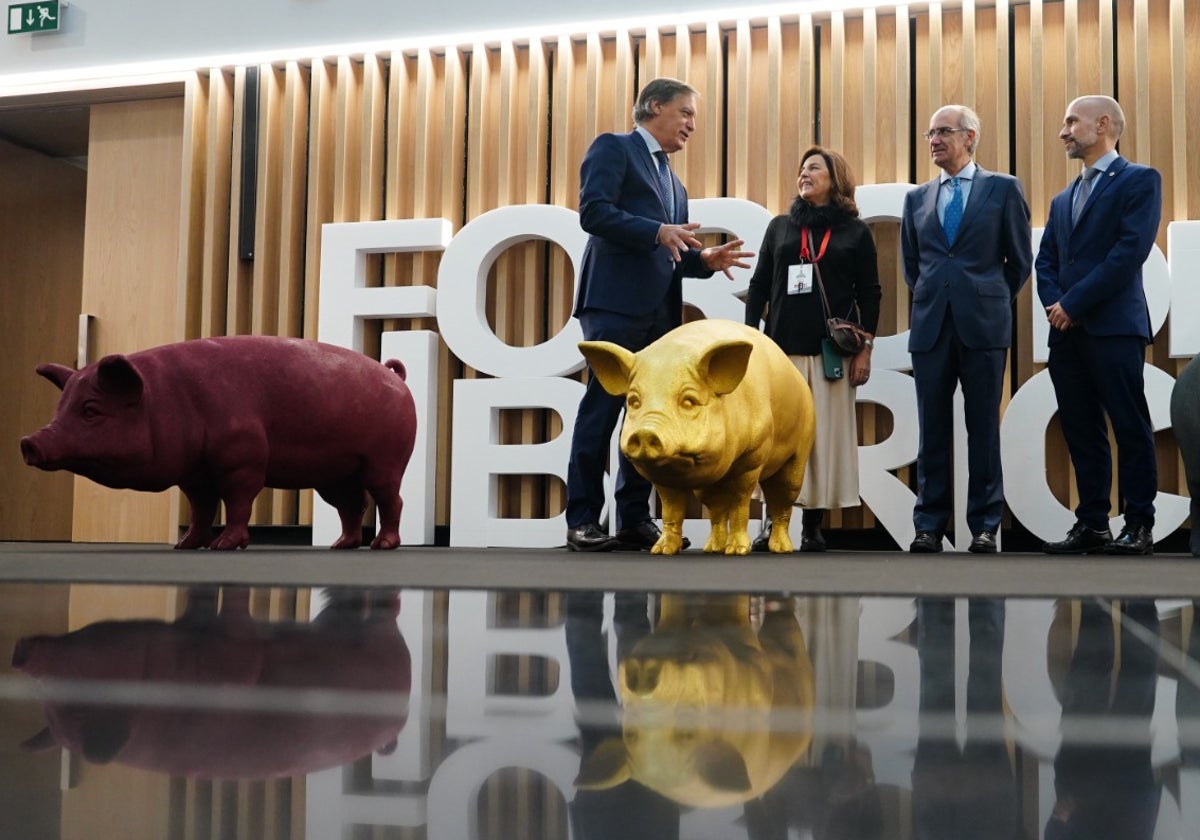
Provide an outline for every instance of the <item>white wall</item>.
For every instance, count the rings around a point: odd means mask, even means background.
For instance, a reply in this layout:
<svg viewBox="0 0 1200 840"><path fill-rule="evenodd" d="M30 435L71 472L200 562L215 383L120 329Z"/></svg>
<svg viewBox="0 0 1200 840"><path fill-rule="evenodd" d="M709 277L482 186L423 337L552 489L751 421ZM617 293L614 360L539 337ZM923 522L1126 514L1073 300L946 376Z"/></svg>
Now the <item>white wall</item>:
<svg viewBox="0 0 1200 840"><path fill-rule="evenodd" d="M514 33L580 31L580 24L634 17L686 21L710 18L712 10L736 9L727 17L734 18L769 8L760 0L607 0L602 4L548 0L449 0L445 2L390 0L207 0L189 3L165 0L73 0L63 14L63 29L56 33L7 35L7 25L0 33L0 97L20 85L98 75L123 75L134 71L128 65L162 61L152 71L189 69L216 64L248 63L238 58L251 54L250 62L269 57L313 57L313 48L340 45L411 45L425 37L440 45L469 42L471 34L499 30ZM794 2L775 7L793 12L838 4Z"/></svg>

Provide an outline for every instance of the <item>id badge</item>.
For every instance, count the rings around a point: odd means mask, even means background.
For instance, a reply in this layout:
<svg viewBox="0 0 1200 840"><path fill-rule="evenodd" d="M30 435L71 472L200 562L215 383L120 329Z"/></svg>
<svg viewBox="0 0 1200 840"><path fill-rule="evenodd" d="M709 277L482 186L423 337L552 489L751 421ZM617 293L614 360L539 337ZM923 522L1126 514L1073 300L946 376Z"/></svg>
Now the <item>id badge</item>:
<svg viewBox="0 0 1200 840"><path fill-rule="evenodd" d="M811 263L802 263L789 266L787 291L788 295L812 293L813 288L813 267Z"/></svg>

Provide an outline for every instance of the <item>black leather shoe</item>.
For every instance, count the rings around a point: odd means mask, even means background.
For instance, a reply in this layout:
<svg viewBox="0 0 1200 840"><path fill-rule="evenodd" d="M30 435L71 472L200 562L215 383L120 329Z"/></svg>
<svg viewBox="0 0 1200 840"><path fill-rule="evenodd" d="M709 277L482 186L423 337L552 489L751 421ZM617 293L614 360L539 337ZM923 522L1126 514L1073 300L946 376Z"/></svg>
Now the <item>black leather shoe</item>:
<svg viewBox="0 0 1200 840"><path fill-rule="evenodd" d="M1045 542L1042 547L1043 553L1054 554L1084 554L1102 551L1112 542L1112 535L1110 529L1096 530L1081 522L1076 522L1069 532L1064 540L1056 542Z"/></svg>
<svg viewBox="0 0 1200 840"><path fill-rule="evenodd" d="M817 527L802 529L801 540L799 551L807 553L820 553L826 550L827 544L821 529Z"/></svg>
<svg viewBox="0 0 1200 840"><path fill-rule="evenodd" d="M1151 555L1154 551L1154 542L1151 529L1145 526L1136 526L1126 525L1118 537L1104 547L1104 553L1115 555Z"/></svg>
<svg viewBox="0 0 1200 840"><path fill-rule="evenodd" d="M994 533L987 531L982 531L974 536L967 550L972 553L987 553L989 554L997 552L997 544Z"/></svg>
<svg viewBox="0 0 1200 840"><path fill-rule="evenodd" d="M654 546L662 534L661 530L653 520L646 520L635 525L622 527L616 534L616 550L631 551L649 550ZM681 551L689 548L691 544L687 537L682 537Z"/></svg>
<svg viewBox="0 0 1200 840"><path fill-rule="evenodd" d="M772 520L767 519L764 523L760 532L756 538L751 542L751 552L769 552L769 539L772 532L773 524Z"/></svg>
<svg viewBox="0 0 1200 840"><path fill-rule="evenodd" d="M942 535L929 531L918 531L908 550L912 553L937 553L943 551Z"/></svg>
<svg viewBox="0 0 1200 840"><path fill-rule="evenodd" d="M568 529L566 542L568 550L589 552L604 551L613 551L617 546L617 539L602 531L596 523L586 523L578 527Z"/></svg>

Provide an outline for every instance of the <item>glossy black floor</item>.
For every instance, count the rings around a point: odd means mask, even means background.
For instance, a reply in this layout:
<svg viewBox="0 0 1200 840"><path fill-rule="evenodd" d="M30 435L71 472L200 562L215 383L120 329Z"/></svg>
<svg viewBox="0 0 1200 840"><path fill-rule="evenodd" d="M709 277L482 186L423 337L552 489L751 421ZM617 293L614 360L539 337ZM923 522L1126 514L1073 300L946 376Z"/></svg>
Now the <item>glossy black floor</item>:
<svg viewBox="0 0 1200 840"><path fill-rule="evenodd" d="M896 551L728 560L692 553L670 560L637 555L587 557L560 552L412 550L383 554L256 548L230 556L173 553L156 547L0 544L0 838L398 838L423 840L905 838L1192 838L1200 836L1200 561L1180 553L1135 560L1088 558L1060 562L1038 555L913 557Z"/></svg>

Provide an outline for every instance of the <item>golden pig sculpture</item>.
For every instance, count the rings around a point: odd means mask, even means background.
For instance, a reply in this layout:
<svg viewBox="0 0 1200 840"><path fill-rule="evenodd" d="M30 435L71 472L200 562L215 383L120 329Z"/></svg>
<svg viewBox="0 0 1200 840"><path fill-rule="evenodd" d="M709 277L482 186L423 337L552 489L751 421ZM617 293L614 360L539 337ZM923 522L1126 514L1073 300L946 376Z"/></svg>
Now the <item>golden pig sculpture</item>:
<svg viewBox="0 0 1200 840"><path fill-rule="evenodd" d="M810 387L781 349L758 330L729 320L707 319L679 326L636 354L611 342L585 341L578 346L607 393L626 396L625 417L620 439L621 450L641 475L652 482L662 502L664 530L651 552L670 555L681 551L683 521L690 494L694 494L708 510L711 527L704 551L743 555L750 552L749 505L754 487L760 484L773 526L769 543L770 551L784 554L794 549L789 534L792 506L801 487L814 436L815 422Z"/></svg>
<svg viewBox="0 0 1200 840"><path fill-rule="evenodd" d="M696 807L726 807L758 797L770 790L804 755L811 743L814 700L813 668L790 597L772 603L756 633L750 619L750 598L746 595L662 595L660 620L652 633L639 641L619 663L618 684L622 706L622 735L602 742L582 763L575 787L586 790L608 789L631 779L681 804Z"/></svg>

